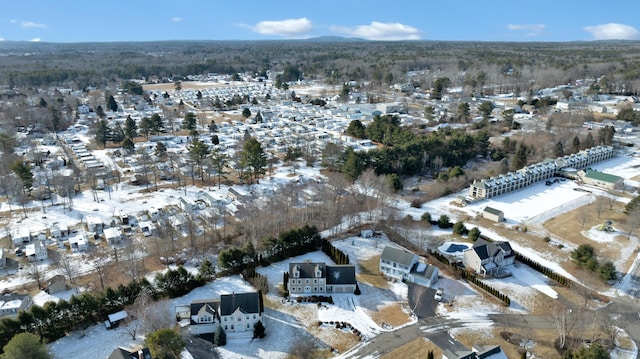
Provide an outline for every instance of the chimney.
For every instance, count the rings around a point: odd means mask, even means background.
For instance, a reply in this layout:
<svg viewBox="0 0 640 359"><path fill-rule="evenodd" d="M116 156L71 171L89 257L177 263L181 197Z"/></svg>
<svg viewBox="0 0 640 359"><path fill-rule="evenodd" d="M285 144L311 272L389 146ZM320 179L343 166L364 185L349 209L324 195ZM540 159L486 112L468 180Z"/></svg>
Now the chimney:
<svg viewBox="0 0 640 359"><path fill-rule="evenodd" d="M143 348L142 350L141 348L138 352L138 359L145 359L144 356Z"/></svg>

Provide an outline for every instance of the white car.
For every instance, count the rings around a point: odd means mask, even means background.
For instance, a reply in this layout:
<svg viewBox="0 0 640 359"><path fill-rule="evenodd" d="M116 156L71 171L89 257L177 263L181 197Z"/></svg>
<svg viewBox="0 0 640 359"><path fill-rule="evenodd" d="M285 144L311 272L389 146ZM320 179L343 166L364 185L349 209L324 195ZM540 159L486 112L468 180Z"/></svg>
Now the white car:
<svg viewBox="0 0 640 359"><path fill-rule="evenodd" d="M434 296L434 300L437 301L442 301L443 297L443 290L442 288L438 288Z"/></svg>

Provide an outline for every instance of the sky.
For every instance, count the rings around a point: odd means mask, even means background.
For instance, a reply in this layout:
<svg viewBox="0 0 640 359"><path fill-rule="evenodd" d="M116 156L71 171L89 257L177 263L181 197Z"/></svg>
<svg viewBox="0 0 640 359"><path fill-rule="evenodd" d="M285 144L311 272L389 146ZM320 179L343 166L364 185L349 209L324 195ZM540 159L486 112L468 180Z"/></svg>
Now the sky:
<svg viewBox="0 0 640 359"><path fill-rule="evenodd" d="M581 41L617 39L640 40L640 1L632 0L605 2L577 0L494 0L488 1L466 0L327 0L319 1L297 0L175 0L171 1L163 0L19 0L3 2L0 14L0 41L87 42L188 40L259 40L302 39L323 36L355 37L372 40L510 41Z"/></svg>

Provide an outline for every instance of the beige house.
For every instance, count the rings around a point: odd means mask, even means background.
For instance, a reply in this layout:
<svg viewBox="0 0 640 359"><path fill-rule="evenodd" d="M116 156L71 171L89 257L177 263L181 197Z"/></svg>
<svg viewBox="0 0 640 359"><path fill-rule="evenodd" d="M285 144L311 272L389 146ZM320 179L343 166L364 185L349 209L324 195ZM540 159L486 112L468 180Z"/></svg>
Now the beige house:
<svg viewBox="0 0 640 359"><path fill-rule="evenodd" d="M489 220L500 223L504 221L504 213L500 210L488 206L486 207L485 207L482 213L482 217Z"/></svg>

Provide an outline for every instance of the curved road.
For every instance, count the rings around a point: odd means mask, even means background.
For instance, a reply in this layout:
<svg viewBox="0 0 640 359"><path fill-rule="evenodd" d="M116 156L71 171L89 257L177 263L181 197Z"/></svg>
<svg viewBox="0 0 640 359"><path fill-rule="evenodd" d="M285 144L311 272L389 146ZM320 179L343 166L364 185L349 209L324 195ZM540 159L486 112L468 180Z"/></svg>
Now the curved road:
<svg viewBox="0 0 640 359"><path fill-rule="evenodd" d="M409 285L409 304L419 318L415 323L391 332L383 332L350 352L345 354L345 358L379 357L420 337L426 337L441 349L458 350L465 350L459 342L449 336L448 331L452 328L462 327L465 323L455 319L434 316L435 314L422 316L417 313L426 314L432 313L437 303L433 301L433 289ZM589 319L575 324L579 327L588 327L598 324L597 318L616 314L621 315L617 325L625 330L628 335L638 344L640 340L640 300L623 297L614 299L607 305L595 311L594 315L588 315ZM515 328L527 327L537 329L556 329L556 322L553 315L492 314L488 317L496 325Z"/></svg>

